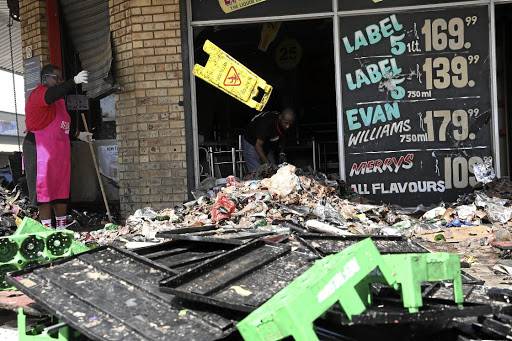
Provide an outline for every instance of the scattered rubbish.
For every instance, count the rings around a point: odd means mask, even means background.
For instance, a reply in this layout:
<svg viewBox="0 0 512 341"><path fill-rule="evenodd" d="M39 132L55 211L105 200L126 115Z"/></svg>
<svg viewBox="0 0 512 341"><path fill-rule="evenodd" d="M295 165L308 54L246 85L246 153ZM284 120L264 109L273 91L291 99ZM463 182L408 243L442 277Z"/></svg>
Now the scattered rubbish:
<svg viewBox="0 0 512 341"><path fill-rule="evenodd" d="M341 215L338 210L336 210L328 201L321 200L318 204L314 209L312 213L320 220L334 223L338 225L342 225L345 221Z"/></svg>
<svg viewBox="0 0 512 341"><path fill-rule="evenodd" d="M309 248L313 248L320 252L324 256L339 253L348 247L369 237L368 235L359 235L337 236L322 234L301 234L299 241L306 243ZM373 242L381 254L417 253L425 253L429 251L417 243L403 236L371 236Z"/></svg>
<svg viewBox="0 0 512 341"><path fill-rule="evenodd" d="M437 234L436 236L435 234L434 240L437 242L446 242L446 239L444 235L442 234Z"/></svg>
<svg viewBox="0 0 512 341"><path fill-rule="evenodd" d="M159 215L149 207L145 207L147 208L136 210L134 213L132 217L134 219L139 219L150 220L157 217Z"/></svg>
<svg viewBox="0 0 512 341"><path fill-rule="evenodd" d="M446 228L453 227L467 226L471 226L472 224L468 222L461 222L458 218L454 218L451 222L445 225Z"/></svg>
<svg viewBox="0 0 512 341"><path fill-rule="evenodd" d="M446 213L446 209L443 207L438 207L428 211L423 215L421 219L424 220L430 220L438 218L442 216Z"/></svg>
<svg viewBox="0 0 512 341"><path fill-rule="evenodd" d="M123 332L101 330L113 338L129 338L133 330L149 339L184 337L190 328L198 328L197 333L187 339L196 340L221 338L231 332L237 320L209 314L208 309L193 310L196 304L211 306L239 317L260 308L314 265L370 237L382 258L392 255L416 254L413 258L395 257L393 268L414 263L419 282L424 282L418 297L418 287L387 297L388 288L374 285L375 304L357 316L340 306L331 307L324 318L333 313L345 326L352 316L351 324L368 324L372 315L376 323L399 323L440 320L440 316L482 316L490 313L491 306L472 302L461 304L460 284L453 285L460 264L478 277L480 267L494 265L481 259L484 250L498 257L497 248L510 255L512 248L512 181L494 178L473 192L461 195L456 202L406 208L372 202L351 191L346 183L319 172L301 170L292 165L275 166L263 165L246 180L233 177L222 179L207 178L192 193L195 199L180 206L157 211L149 207L138 209L121 224L108 224L103 214L72 211L67 221L75 221L72 226L97 226L97 230L86 232L62 231L48 243L39 241L37 233L24 226L23 231L30 234L21 268L10 255L22 247L10 225L34 213L21 202L17 190L8 192L4 200L6 214L0 216L0 230L12 235L9 240L0 238L0 263L0 274L14 271L15 276L7 275L7 283L16 285L50 307L49 311L86 336L99 338L92 325L106 320L116 328L123 328L130 319L140 319L142 306L152 306L153 302L170 313L142 326L138 321ZM100 279L110 282L104 292L122 287L115 299L127 312L108 306L90 306ZM42 264L54 259L50 252L60 253L69 248L73 239L89 246L100 246L93 251L56 262L55 270ZM63 293L53 293L57 280L71 292L81 291L72 301L85 316L81 319L69 312L60 312L57 302L71 299ZM54 272L81 269L90 263L93 269L83 286L66 278L58 279ZM502 260L492 268L502 281L510 281L512 267ZM451 302L432 301L433 294L447 289ZM454 251L467 257L439 261L447 250ZM350 267L342 271L344 281L352 273ZM496 321L488 318L488 330L494 330ZM220 322L212 330L210 316ZM420 275L420 269L429 269L427 277ZM43 298L40 290L56 296ZM400 282L403 288L411 285L402 278ZM405 308L400 296L409 297ZM441 265L450 262L451 273ZM473 284L483 285L480 279L473 278ZM122 279L125 283L112 282L114 277ZM464 287L464 297L473 288ZM37 265L37 272L25 267ZM170 332L182 320L187 322ZM74 253L66 251L61 255L70 256ZM116 246L131 250L126 252Z"/></svg>
<svg viewBox="0 0 512 341"><path fill-rule="evenodd" d="M234 203L228 199L226 195L222 193L217 194L217 199L211 211L212 219L213 222L219 222L222 220L229 218L231 214L235 211L235 207L236 207Z"/></svg>
<svg viewBox="0 0 512 341"><path fill-rule="evenodd" d="M421 237L422 240L434 242L435 240L435 236L439 234L443 234L447 242L454 243L490 237L489 230L488 226L479 225L474 226L467 226L444 228L440 228L437 230L432 230L431 232L422 234Z"/></svg>
<svg viewBox="0 0 512 341"><path fill-rule="evenodd" d="M475 259L474 256L468 256L470 257L465 257L460 261L466 263L467 263L471 265L471 264L475 263Z"/></svg>
<svg viewBox="0 0 512 341"><path fill-rule="evenodd" d="M268 179L263 179L261 182L261 186L268 188L270 192L281 198L284 198L296 191L298 184L298 177L295 175L296 167L292 165L287 165L280 168L275 175Z"/></svg>
<svg viewBox="0 0 512 341"><path fill-rule="evenodd" d="M472 204L473 205L463 205L456 208L456 212L460 221L469 222L474 218L475 218L476 212L476 206Z"/></svg>
<svg viewBox="0 0 512 341"><path fill-rule="evenodd" d="M489 183L492 182L495 177L495 174L494 169L492 165L492 158L490 157L485 157L483 163L478 163L474 164L473 169L475 176L476 180L479 182L483 183L484 185Z"/></svg>
<svg viewBox="0 0 512 341"><path fill-rule="evenodd" d="M118 226L116 231L111 224L100 230L81 233L77 238L88 245L123 245L129 242L154 242L166 232L181 239L189 233L187 229L214 226L218 229L259 229L263 235L285 233L287 229L298 232L306 230L334 235L397 235L434 241L436 235L443 234L447 241L456 242L470 238L489 237L488 233L483 234L478 226L490 222L496 222L504 225L511 221L512 209L508 205L507 191L512 192L512 185L501 179L495 179L487 184L487 188L465 195L463 199L451 205L444 203L428 208L421 205L409 210L394 206L372 204L358 195L346 190L347 185L319 172L305 172L289 164L279 168L264 164L251 174L251 180L230 179L229 184L224 179L206 178L193 193L195 200L186 203L181 207L157 211L148 207L137 211L127 218L124 226ZM204 230L198 235L226 238L229 234L222 230L214 232ZM446 232L447 228L453 229L458 227L467 229L462 236L460 231ZM237 230L236 234L250 236L252 232L242 233ZM275 221L284 223L271 224Z"/></svg>
<svg viewBox="0 0 512 341"><path fill-rule="evenodd" d="M512 276L512 266L508 266L503 264L497 264L493 266L493 270L507 275Z"/></svg>
<svg viewBox="0 0 512 341"><path fill-rule="evenodd" d="M238 295L245 296L249 296L253 293L245 289L240 286L233 286L231 287Z"/></svg>
<svg viewBox="0 0 512 341"><path fill-rule="evenodd" d="M128 242L123 246L127 247L125 248L131 250L155 245L155 243L147 242Z"/></svg>
<svg viewBox="0 0 512 341"><path fill-rule="evenodd" d="M352 233L343 230L339 228L317 220L308 220L306 223L306 228L312 232L321 233L344 236L345 235L352 235Z"/></svg>
<svg viewBox="0 0 512 341"><path fill-rule="evenodd" d="M6 188L0 187L0 237L12 235L16 230L19 224L24 217L37 218L37 207L30 205L30 203L27 194L18 186L11 190L7 190Z"/></svg>
<svg viewBox="0 0 512 341"><path fill-rule="evenodd" d="M502 224L504 224L508 222L512 217L512 208L492 204L487 207L487 214L491 222L498 222Z"/></svg>

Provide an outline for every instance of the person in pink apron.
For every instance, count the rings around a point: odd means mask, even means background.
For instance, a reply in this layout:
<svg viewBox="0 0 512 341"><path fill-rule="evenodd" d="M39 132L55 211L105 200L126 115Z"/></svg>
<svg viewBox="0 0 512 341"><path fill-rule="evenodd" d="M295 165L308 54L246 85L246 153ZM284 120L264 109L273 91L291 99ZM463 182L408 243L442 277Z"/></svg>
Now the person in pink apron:
<svg viewBox="0 0 512 341"><path fill-rule="evenodd" d="M75 85L87 83L88 71L82 71L70 80L63 82L61 70L56 65L45 65L41 71L41 82L30 94L25 106L27 133L23 145L23 155L30 200L32 205L37 205L41 222L51 228L52 207L55 213L57 229L64 229L66 225L67 202L69 198L70 186L71 158L69 133L71 120L65 106L64 96L75 89ZM79 132L76 137L85 141L93 134L85 132Z"/></svg>

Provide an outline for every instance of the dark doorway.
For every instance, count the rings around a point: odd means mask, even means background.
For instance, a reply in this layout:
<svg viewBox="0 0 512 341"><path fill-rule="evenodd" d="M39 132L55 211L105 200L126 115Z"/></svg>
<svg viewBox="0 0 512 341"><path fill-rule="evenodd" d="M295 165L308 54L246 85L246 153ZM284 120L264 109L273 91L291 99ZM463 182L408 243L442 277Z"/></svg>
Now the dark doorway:
<svg viewBox="0 0 512 341"><path fill-rule="evenodd" d="M335 88L333 34L332 19L281 22L275 38L264 51L261 40L264 23L201 27L194 28L194 55L196 64L205 65L209 57L202 49L204 42L209 40L257 74L274 88L269 101L264 110L279 110L287 106L296 107L297 119L295 126L288 132L286 148L289 162L303 168L316 166L317 170L334 172L338 172L337 134ZM237 146L239 136L247 124L258 112L224 93L202 80L196 78L197 117L200 146ZM230 165L226 164L227 171L220 171L222 176L229 175ZM204 160L204 154L200 153L200 159ZM202 167L207 167L202 161Z"/></svg>
<svg viewBox="0 0 512 341"><path fill-rule="evenodd" d="M512 4L496 5L496 44L497 66L497 77L498 115L499 137L501 169L501 177L510 177L511 171L511 163L512 149L510 145L510 139L512 131L512 67L510 63L512 59Z"/></svg>

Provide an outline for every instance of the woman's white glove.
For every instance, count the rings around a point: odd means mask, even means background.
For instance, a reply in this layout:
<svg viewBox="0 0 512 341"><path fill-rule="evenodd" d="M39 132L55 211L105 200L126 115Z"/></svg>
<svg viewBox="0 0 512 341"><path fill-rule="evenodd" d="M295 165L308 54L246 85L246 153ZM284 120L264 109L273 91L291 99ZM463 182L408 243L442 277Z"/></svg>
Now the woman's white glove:
<svg viewBox="0 0 512 341"><path fill-rule="evenodd" d="M92 136L93 134L89 132L79 132L77 138L83 141L88 142L90 137L91 142L92 140Z"/></svg>
<svg viewBox="0 0 512 341"><path fill-rule="evenodd" d="M74 77L74 80L75 84L88 83L88 72L85 70L83 70Z"/></svg>

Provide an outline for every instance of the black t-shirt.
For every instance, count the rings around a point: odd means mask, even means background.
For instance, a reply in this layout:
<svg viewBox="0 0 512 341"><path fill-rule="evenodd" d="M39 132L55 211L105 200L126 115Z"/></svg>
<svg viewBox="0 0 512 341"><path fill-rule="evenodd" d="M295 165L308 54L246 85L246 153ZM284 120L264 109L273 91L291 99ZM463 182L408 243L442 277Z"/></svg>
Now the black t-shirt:
<svg viewBox="0 0 512 341"><path fill-rule="evenodd" d="M255 146L257 138L265 142L263 146L265 151L275 150L283 135L278 125L278 118L279 112L271 111L266 111L255 116L248 125L244 134L245 140Z"/></svg>

